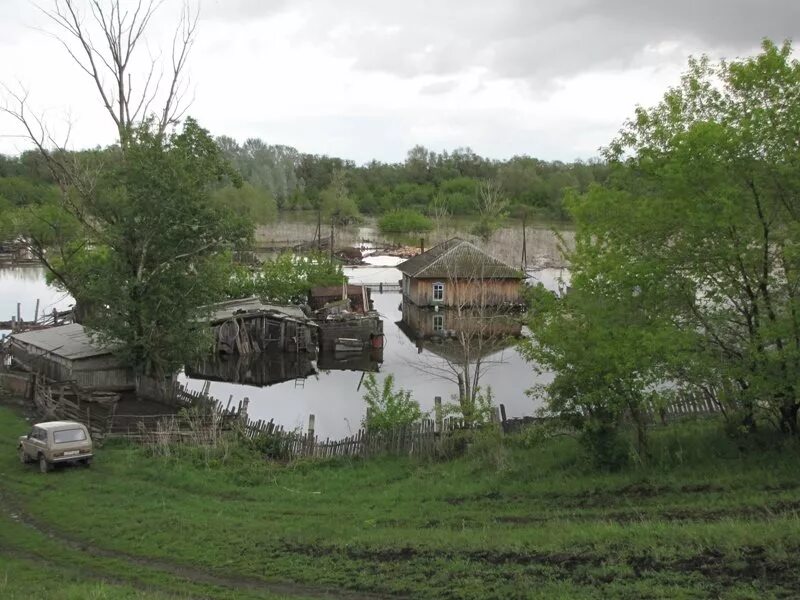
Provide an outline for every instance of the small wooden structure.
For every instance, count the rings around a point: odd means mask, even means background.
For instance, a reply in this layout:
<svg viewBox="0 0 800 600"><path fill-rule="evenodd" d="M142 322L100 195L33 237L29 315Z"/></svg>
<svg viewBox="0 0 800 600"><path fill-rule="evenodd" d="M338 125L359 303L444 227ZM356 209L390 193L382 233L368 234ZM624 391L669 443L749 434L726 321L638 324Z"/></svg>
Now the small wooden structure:
<svg viewBox="0 0 800 600"><path fill-rule="evenodd" d="M445 307L476 305L485 306L522 305L521 283L524 278L524 273L486 253L470 242L454 237L402 263L397 267L403 275L401 289L404 299L418 306L436 306Z"/></svg>
<svg viewBox="0 0 800 600"><path fill-rule="evenodd" d="M40 374L51 381L71 381L84 390L127 391L136 388L136 382L133 371L122 363L113 353L114 348L102 345L92 339L85 328L78 323L12 334L8 342L12 368Z"/></svg>
<svg viewBox="0 0 800 600"><path fill-rule="evenodd" d="M312 288L309 294L309 304L312 310L318 310L323 308L330 303L334 303L346 299L350 301L349 306L349 310L356 313L365 314L373 309L370 289L366 286L361 285L347 284L348 285L336 286L318 287Z"/></svg>
<svg viewBox="0 0 800 600"><path fill-rule="evenodd" d="M316 352L318 325L306 316L299 306L266 304L256 297L222 302L205 308L210 312L209 322L212 328L217 352L225 354L244 354L268 351L289 352Z"/></svg>

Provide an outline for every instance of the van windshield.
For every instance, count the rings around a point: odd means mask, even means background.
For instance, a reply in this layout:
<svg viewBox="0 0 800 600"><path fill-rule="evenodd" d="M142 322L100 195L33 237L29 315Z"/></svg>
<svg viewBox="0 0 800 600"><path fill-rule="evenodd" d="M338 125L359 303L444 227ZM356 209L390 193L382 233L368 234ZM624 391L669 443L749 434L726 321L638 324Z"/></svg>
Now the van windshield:
<svg viewBox="0 0 800 600"><path fill-rule="evenodd" d="M77 429L71 429L55 431L53 435L55 443L64 443L82 441L86 440L86 435L83 429L75 428Z"/></svg>

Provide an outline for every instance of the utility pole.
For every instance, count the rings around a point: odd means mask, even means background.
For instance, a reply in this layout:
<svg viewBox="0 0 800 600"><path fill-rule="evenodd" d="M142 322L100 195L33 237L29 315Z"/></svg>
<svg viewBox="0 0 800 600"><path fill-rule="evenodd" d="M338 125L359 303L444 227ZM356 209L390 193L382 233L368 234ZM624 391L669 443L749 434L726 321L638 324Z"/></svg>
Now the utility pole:
<svg viewBox="0 0 800 600"><path fill-rule="evenodd" d="M522 220L523 239L522 248L522 255L521 259L522 269L525 274L527 274L527 259L526 236L526 217L523 213Z"/></svg>

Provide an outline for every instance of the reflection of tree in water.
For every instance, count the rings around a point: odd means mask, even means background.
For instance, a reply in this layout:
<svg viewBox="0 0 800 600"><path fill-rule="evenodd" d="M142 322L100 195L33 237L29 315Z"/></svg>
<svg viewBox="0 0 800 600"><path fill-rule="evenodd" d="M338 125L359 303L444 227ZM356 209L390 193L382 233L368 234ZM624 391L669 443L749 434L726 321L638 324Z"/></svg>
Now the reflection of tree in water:
<svg viewBox="0 0 800 600"><path fill-rule="evenodd" d="M486 254L469 242L454 238L415 258L410 269L403 274L415 278L406 282L401 327L421 346L430 350L437 358L414 361L413 366L422 372L454 382L457 386L459 406L465 419L470 422L480 417L479 411L486 397L480 385L481 378L490 367L503 361L502 349L509 347L521 332L521 323L516 314L521 304L519 290L522 273Z"/></svg>
<svg viewBox="0 0 800 600"><path fill-rule="evenodd" d="M411 366L425 374L452 382L457 386L457 398L463 415L468 421L476 418L480 403L486 392L481 386L481 379L490 368L505 361L503 350L513 346L521 331L519 319L510 308L488 307L453 307L437 311L403 303L403 320L397 324L409 338L416 343L419 351L426 350L430 353L410 362Z"/></svg>

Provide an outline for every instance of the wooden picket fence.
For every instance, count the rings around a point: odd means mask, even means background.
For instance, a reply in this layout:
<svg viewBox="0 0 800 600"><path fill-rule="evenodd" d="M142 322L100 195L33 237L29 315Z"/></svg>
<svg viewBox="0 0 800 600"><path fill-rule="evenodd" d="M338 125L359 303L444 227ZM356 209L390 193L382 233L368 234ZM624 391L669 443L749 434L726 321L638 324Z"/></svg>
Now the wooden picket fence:
<svg viewBox="0 0 800 600"><path fill-rule="evenodd" d="M96 392L88 392L82 389L74 381L56 382L47 382L43 376L33 375L33 401L43 420L57 419L62 420L77 421L85 424L93 437L102 438L110 428L115 416L116 407L120 396L116 393Z"/></svg>

